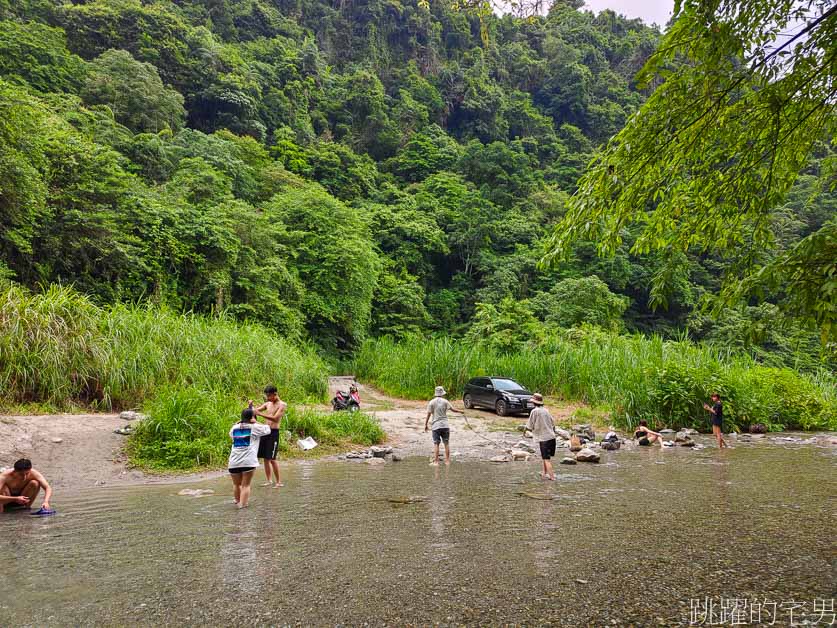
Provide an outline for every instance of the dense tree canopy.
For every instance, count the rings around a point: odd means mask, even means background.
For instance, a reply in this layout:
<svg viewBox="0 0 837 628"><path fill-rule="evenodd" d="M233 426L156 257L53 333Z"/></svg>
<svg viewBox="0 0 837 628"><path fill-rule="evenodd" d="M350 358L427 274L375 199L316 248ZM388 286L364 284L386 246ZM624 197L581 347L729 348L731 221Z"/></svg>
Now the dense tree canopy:
<svg viewBox="0 0 837 628"><path fill-rule="evenodd" d="M723 168L743 171L742 183L768 182L762 152L774 135L765 121L754 152L731 132L745 123L727 108L780 96L795 85L804 93L792 106L813 103L818 82L803 83L789 71L754 83L752 57L732 44L749 33L711 26L734 23L720 12L713 23L698 3L684 3L660 50L658 30L608 11L594 15L574 0L518 4L516 12L497 14L483 3L292 0L167 0L0 1L0 275L31 286L52 282L72 283L101 302L152 300L179 310L220 311L263 322L285 336L315 340L326 351L350 350L368 335L454 334L488 338L501 349L559 326L588 325L672 335L684 332L722 344L741 329L740 348L766 359L816 368L824 355L805 317L824 301L811 298L813 288L827 286L829 231L837 204L826 180L833 160L828 134L805 132L808 143L783 161L774 159L772 187L738 204L736 183L711 184L691 199L689 181L712 173L694 159L647 165L633 158L644 145L667 154L691 137L706 155L735 155ZM725 274L748 265L765 268L758 282L766 305L744 302L711 318L699 306L723 291ZM684 106L716 97L721 121L696 136L677 129L691 119ZM718 39L718 89L734 88L723 97L688 82L704 71L703 86L717 78L699 60ZM540 268L553 228L563 217L567 243L561 263ZM707 223L663 219L691 204L706 210ZM656 177L672 175L666 198L646 194ZM615 133L611 142L575 192L585 166ZM829 101L804 121L823 125ZM688 226L697 230L685 247L676 237ZM640 164L645 168L635 184L622 178ZM812 30L804 51L826 42ZM805 272L811 259L821 259L820 272ZM600 173L611 166L619 190ZM584 231L583 211L597 216ZM690 35L711 34L688 48ZM650 115L669 110L670 124ZM765 232L777 244L765 254ZM793 118L784 117L781 129L793 130ZM612 257L598 257L603 241Z"/></svg>
<svg viewBox="0 0 837 628"><path fill-rule="evenodd" d="M568 255L576 241L595 240L601 252L613 254L623 246L627 228L635 232L630 251L641 254L660 250L669 268L684 264L688 252L715 253L731 258L727 268L728 294L740 297L766 289L783 293L780 306L819 322L827 339L837 333L837 224L833 210L805 232L802 241L778 242L776 207L782 204L801 172L837 135L837 4L809 0L725 0L713 2L679 0L671 27L639 76L641 83L662 82L596 160L595 165L584 175L554 238L554 254ZM811 191L828 196L834 190L834 159L830 153L818 162L822 179ZM671 273L659 273L655 280L661 302Z"/></svg>

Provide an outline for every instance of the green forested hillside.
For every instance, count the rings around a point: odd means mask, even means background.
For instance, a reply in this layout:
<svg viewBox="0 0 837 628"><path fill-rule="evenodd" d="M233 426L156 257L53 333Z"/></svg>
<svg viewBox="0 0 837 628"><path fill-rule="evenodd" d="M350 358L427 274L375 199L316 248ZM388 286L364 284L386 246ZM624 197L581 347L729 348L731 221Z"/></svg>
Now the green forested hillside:
<svg viewBox="0 0 837 628"><path fill-rule="evenodd" d="M557 0L546 17L486 17L484 22L439 0L426 6L413 0L188 0L147 2L136 0L0 0L0 273L28 286L70 282L100 303L152 301L180 310L219 311L260 322L291 338L310 337L328 352L352 349L368 336L444 333L489 339L500 347L541 337L545 329L593 324L607 328L689 336L753 352L762 359L810 369L825 361L816 330L781 316L772 297L709 317L699 306L719 288L725 260L706 254L689 256L662 308L650 307L652 278L663 269L658 256L628 254L634 233L626 228L623 245L614 258L598 258L592 243L577 245L574 258L548 270L537 268L549 236L593 151L621 128L654 87L638 91L633 78L657 45L660 33L636 20L582 11L574 0ZM786 249L835 216L835 195L819 188L819 160L831 154L825 144L771 219L779 249Z"/></svg>

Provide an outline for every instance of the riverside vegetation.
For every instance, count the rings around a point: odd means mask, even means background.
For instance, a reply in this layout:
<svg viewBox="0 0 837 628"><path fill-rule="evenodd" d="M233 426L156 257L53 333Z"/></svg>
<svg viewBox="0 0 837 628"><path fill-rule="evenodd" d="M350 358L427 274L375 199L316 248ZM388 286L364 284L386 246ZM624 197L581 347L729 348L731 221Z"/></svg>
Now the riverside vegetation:
<svg viewBox="0 0 837 628"><path fill-rule="evenodd" d="M134 462L146 467L179 469L223 465L229 452L228 430L249 397L257 394L267 382L275 383L292 404L325 401L327 390L327 367L310 347L287 342L262 326L227 319L178 314L156 307L118 305L102 309L71 289L53 286L40 295L10 284L0 287L0 385L2 405L36 404L43 409L67 409L82 404L101 409L142 408L150 415L129 439L129 452ZM282 425L295 437L312 436L326 446L346 441L363 444L379 443L384 436L378 424L366 415L355 414L333 417L292 409ZM289 444L286 437L281 445L287 450Z"/></svg>
<svg viewBox="0 0 837 628"><path fill-rule="evenodd" d="M701 422L700 403L711 385L730 396L730 416L739 427L756 420L777 427L833 427L835 346L830 324L834 314L835 157L823 108L805 117L805 102L779 98L752 78L740 75L738 36L783 24L772 16L788 3L758 0L717 20L754 19L747 29L724 29L723 64L691 62L676 72L678 41L710 42L693 1L678 3L684 14L668 33L606 10L595 16L575 0L555 0L543 16L493 15L443 0L332 2L321 0L170 1L108 0L68 3L49 0L0 0L0 274L3 284L3 395L5 405L122 407L142 403L154 409L152 421L132 438L133 455L148 465L216 464L221 421L234 403L273 380L293 403L323 399L329 361L348 363L389 391L424 397L436 382L458 389L466 371L506 370L532 387L609 407L626 426L642 416L684 424ZM759 206L748 213L733 211L721 186L702 196L689 177L729 167L728 156L698 169L693 155L667 160L689 170L672 201L642 200L659 188L656 172L642 174L618 207L620 219L587 230L578 182L590 160L607 153L628 169L637 161L625 146L655 149L656 141L636 130L636 112L667 115L667 92L716 65L734 87L751 81L752 91L799 109L793 137L806 143L744 169L759 180L735 189ZM612 198L610 165L599 158L581 189ZM836 20L823 18L795 53L816 56ZM780 75L812 88L828 73L816 64L803 63ZM371 425L343 426L317 422L337 438L379 439ZM769 278L730 301L728 288L744 270ZM688 214L696 229L676 227L683 206L700 208ZM741 137L724 134L717 145L739 152ZM651 204L665 211L660 219L632 213ZM763 183L779 186L764 195L749 192ZM212 417L203 428L181 416ZM681 82L655 92L669 74ZM314 429L312 414L292 419ZM609 216L601 198L589 207ZM776 164L781 176L759 178ZM778 270L797 268L791 283ZM609 153L598 149L616 135Z"/></svg>

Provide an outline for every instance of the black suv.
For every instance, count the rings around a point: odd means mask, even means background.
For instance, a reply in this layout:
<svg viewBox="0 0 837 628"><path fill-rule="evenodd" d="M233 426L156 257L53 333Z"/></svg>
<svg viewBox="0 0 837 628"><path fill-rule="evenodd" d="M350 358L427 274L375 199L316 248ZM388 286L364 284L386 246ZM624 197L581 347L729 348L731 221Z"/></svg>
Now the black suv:
<svg viewBox="0 0 837 628"><path fill-rule="evenodd" d="M492 409L500 416L530 411L534 406L531 400L533 393L521 386L511 379L502 377L478 377L470 380L464 389L463 396L464 407L468 409L480 406Z"/></svg>

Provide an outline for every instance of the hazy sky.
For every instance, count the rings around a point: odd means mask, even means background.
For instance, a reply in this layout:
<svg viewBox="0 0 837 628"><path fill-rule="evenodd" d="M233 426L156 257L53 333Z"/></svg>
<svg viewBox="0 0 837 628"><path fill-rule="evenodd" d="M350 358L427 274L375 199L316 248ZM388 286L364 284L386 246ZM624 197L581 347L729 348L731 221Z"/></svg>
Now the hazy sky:
<svg viewBox="0 0 837 628"><path fill-rule="evenodd" d="M673 10L674 0L586 0L585 7L597 12L603 9L611 9L630 18L640 17L648 24L655 23L664 28Z"/></svg>

